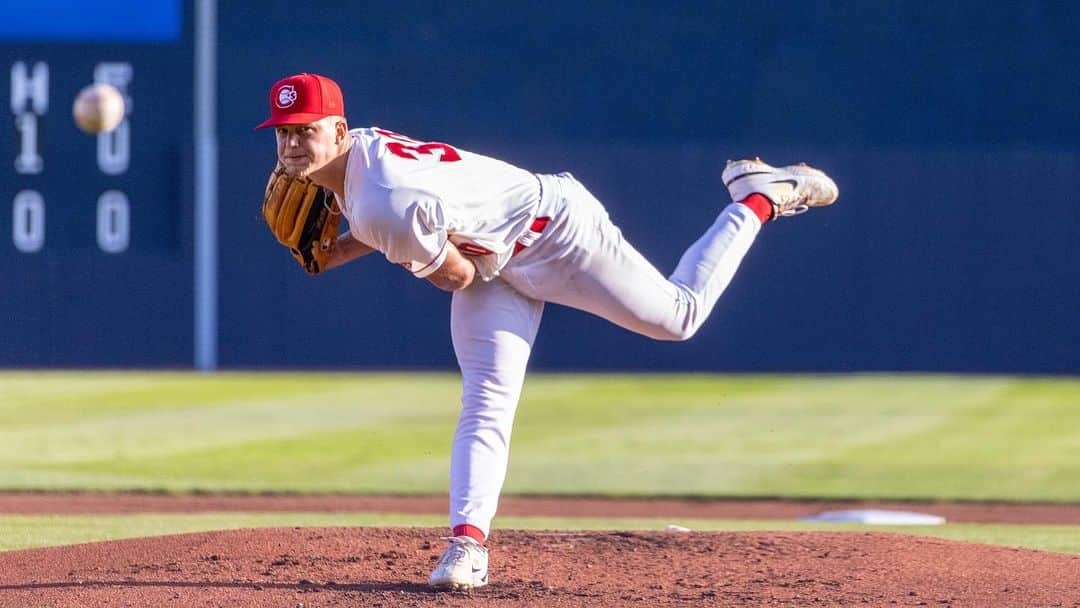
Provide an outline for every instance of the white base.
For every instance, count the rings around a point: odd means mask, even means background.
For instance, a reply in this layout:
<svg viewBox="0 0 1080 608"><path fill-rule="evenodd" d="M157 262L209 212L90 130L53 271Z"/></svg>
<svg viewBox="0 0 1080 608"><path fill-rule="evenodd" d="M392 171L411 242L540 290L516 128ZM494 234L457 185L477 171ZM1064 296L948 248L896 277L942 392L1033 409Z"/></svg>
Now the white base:
<svg viewBox="0 0 1080 608"><path fill-rule="evenodd" d="M833 522L846 523L856 523L874 525L940 525L946 522L945 517L921 513L874 509L860 510L830 511L800 518L805 521Z"/></svg>

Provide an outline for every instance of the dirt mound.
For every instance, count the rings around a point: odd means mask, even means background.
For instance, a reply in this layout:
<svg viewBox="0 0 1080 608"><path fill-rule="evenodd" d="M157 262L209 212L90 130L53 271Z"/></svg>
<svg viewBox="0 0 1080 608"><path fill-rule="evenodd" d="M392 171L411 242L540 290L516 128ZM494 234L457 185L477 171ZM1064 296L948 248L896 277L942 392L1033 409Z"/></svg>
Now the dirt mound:
<svg viewBox="0 0 1080 608"><path fill-rule="evenodd" d="M281 528L189 534L0 553L0 606L323 606L627 606L713 605L718 606L868 605L875 606L1080 606L1080 556L1016 549L884 533L582 533L497 531L491 541L492 585L468 594L434 593L425 586L426 577L442 549L441 530L366 528Z"/></svg>

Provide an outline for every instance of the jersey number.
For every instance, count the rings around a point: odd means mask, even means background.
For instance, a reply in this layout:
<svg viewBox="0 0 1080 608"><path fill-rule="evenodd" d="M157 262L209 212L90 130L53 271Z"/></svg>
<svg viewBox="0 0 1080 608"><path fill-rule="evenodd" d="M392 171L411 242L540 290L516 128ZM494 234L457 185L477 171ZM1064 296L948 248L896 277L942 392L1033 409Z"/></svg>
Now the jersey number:
<svg viewBox="0 0 1080 608"><path fill-rule="evenodd" d="M427 160L434 159L438 162L453 162L462 160L459 152L453 147L445 143L423 142L417 141L400 134L382 129L374 129L376 133L394 140L386 144L388 150L396 156L412 160Z"/></svg>

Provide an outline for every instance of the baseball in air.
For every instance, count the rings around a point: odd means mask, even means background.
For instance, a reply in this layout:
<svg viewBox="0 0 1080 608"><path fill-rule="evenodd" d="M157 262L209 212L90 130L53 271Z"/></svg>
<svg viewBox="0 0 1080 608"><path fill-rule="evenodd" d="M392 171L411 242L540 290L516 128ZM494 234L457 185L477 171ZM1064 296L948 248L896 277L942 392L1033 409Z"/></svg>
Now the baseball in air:
<svg viewBox="0 0 1080 608"><path fill-rule="evenodd" d="M83 88L77 96L73 106L73 114L75 122L82 131L92 134L113 131L122 121L125 114L125 102L122 94L118 89L111 85L103 83L96 83Z"/></svg>

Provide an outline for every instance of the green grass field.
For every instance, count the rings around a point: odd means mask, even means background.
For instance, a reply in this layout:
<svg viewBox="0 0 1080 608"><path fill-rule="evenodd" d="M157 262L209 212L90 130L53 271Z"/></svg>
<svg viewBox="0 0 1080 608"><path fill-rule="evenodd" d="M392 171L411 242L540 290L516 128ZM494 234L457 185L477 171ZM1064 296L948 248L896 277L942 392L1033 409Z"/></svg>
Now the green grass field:
<svg viewBox="0 0 1080 608"><path fill-rule="evenodd" d="M507 493L642 495L760 496L1045 501L1080 502L1080 380L999 377L883 376L533 375L527 383L517 417ZM457 377L449 374L221 374L90 372L0 372L0 489L445 493L451 435L459 407ZM0 519L0 538L15 538L12 527L32 525L27 518ZM63 536L62 517L55 537L39 528L37 534L56 543L92 540L84 535ZM1076 532L1053 532L1072 541L1042 547L1080 552ZM162 524L161 531L186 530Z"/></svg>

